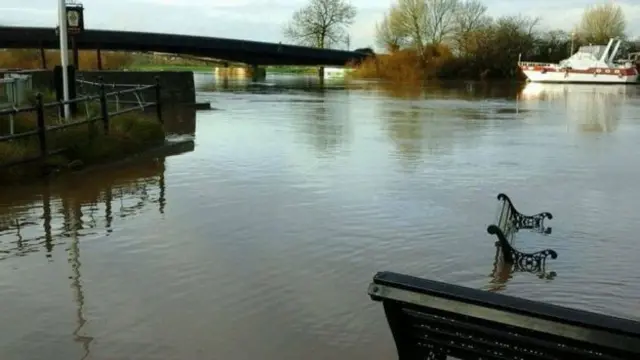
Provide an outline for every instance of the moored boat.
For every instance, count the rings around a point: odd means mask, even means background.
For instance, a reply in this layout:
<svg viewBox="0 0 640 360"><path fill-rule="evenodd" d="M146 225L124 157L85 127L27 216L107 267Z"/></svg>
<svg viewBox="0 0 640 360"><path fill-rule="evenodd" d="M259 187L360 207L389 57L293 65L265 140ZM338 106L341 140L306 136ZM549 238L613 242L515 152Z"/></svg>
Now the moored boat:
<svg viewBox="0 0 640 360"><path fill-rule="evenodd" d="M557 64L518 61L518 65L530 82L558 83L599 83L620 84L637 83L639 76L639 68L630 60L616 64L615 59L622 43L621 39L611 39L607 45L595 45L581 46L575 54Z"/></svg>

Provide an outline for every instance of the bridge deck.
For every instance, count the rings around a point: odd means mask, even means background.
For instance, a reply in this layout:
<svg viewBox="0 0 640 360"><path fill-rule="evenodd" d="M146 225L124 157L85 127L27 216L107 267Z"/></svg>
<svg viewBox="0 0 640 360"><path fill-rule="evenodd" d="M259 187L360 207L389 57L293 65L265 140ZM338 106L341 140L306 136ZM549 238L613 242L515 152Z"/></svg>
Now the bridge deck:
<svg viewBox="0 0 640 360"><path fill-rule="evenodd" d="M229 61L260 65L325 65L342 66L350 61L363 59L367 54L351 51L323 49L254 41L199 36L105 30L87 30L75 38L78 49L95 49L123 51L147 51L183 54L221 59ZM59 40L54 28L18 27L0 27L0 48L36 48L59 49Z"/></svg>

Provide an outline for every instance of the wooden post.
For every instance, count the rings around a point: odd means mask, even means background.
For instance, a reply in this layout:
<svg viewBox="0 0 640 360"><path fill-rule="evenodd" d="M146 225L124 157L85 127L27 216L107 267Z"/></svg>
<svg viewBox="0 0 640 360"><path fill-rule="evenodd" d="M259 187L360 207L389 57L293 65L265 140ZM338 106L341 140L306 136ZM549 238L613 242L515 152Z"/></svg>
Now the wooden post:
<svg viewBox="0 0 640 360"><path fill-rule="evenodd" d="M41 65L42 69L47 69L47 65L46 54L45 50L42 46L40 49L40 53Z"/></svg>
<svg viewBox="0 0 640 360"><path fill-rule="evenodd" d="M36 93L36 104L37 126L40 152L40 156L42 160L46 160L47 155L46 132L46 127L44 115L44 110L43 97L41 93Z"/></svg>
<svg viewBox="0 0 640 360"><path fill-rule="evenodd" d="M73 58L73 62L75 66L75 69L78 70L80 69L79 58L79 54L76 41L76 36L74 35L72 36L71 37L72 48Z"/></svg>
<svg viewBox="0 0 640 360"><path fill-rule="evenodd" d="M155 80L155 86L156 106L156 111L158 120L162 125L163 123L162 113L161 98L161 90L160 79L156 75Z"/></svg>
<svg viewBox="0 0 640 360"><path fill-rule="evenodd" d="M101 117L103 122L103 126L104 134L108 134L109 132L109 118L108 107L105 90L105 85L104 85L102 77L99 78L100 84L100 97Z"/></svg>
<svg viewBox="0 0 640 360"><path fill-rule="evenodd" d="M100 47L98 47L96 51L97 53L97 64L98 70L102 70L103 68L102 62L101 51Z"/></svg>

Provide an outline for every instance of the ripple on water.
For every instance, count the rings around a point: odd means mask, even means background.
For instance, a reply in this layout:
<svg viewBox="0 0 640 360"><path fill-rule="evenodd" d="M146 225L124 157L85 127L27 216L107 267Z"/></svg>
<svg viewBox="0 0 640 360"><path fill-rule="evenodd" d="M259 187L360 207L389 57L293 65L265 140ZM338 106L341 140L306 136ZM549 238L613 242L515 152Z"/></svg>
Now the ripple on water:
<svg viewBox="0 0 640 360"><path fill-rule="evenodd" d="M640 153L634 142L639 132L635 94L588 98L590 91L513 100L515 93L484 99L462 92L405 101L388 97L378 90L356 89L323 91L290 85L250 87L202 95L227 111L198 113L195 151L121 170L105 171L91 178L70 179L44 187L24 187L0 194L0 291L5 312L0 313L0 327L0 352L2 359L42 358L54 350L68 359L81 358L88 351L96 358L182 359L187 358L361 359L392 358L396 354L381 308L366 297L366 288L375 271L392 270L477 288L637 319L640 286L634 239L638 229L635 212L640 194L635 189L640 172L628 162ZM523 213L553 212L553 233L548 236L521 232L516 241L524 249L554 248L560 256L546 266L558 276L546 280L529 273L494 273L495 239L485 229L494 219L499 191L509 194ZM583 127L601 120L589 116L603 111L575 112L586 101L601 107L622 106L614 132L594 134Z"/></svg>

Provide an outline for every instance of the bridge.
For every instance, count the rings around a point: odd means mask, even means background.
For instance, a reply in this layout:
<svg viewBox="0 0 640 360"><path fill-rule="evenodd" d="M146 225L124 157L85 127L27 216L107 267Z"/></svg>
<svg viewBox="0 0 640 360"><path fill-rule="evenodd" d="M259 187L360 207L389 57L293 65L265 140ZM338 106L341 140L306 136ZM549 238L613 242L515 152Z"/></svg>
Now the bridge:
<svg viewBox="0 0 640 360"><path fill-rule="evenodd" d="M79 50L96 50L142 52L150 51L219 59L232 62L238 62L253 65L343 66L351 61L359 61L371 54L366 52L323 49L273 43L210 37L140 32L104 30L86 30L75 37L75 44ZM59 49L59 38L54 28L24 27L0 27L0 48L10 48Z"/></svg>

